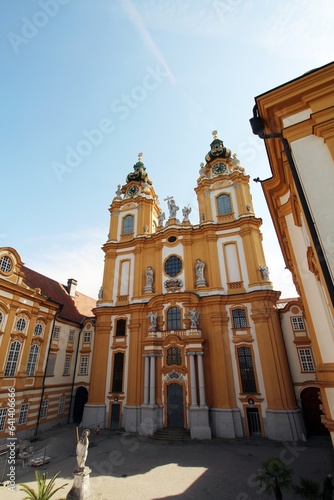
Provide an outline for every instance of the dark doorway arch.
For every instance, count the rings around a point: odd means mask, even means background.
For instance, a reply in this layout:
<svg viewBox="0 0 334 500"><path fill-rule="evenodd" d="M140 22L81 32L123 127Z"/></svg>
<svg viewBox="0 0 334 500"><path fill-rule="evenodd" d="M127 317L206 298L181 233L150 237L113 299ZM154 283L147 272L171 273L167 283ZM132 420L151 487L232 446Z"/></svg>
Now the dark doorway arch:
<svg viewBox="0 0 334 500"><path fill-rule="evenodd" d="M308 435L329 435L329 432L326 427L322 424L321 419L321 415L323 415L320 408L321 401L319 398L319 388L315 387L309 387L302 390L300 396L306 429Z"/></svg>
<svg viewBox="0 0 334 500"><path fill-rule="evenodd" d="M76 423L80 423L82 420L83 413L85 404L87 403L88 399L88 392L86 388L82 386L80 386L77 390L75 396L73 412L73 422Z"/></svg>
<svg viewBox="0 0 334 500"><path fill-rule="evenodd" d="M167 385L167 426L170 428L175 428L184 429L184 419L183 396L183 386L176 383L171 384Z"/></svg>

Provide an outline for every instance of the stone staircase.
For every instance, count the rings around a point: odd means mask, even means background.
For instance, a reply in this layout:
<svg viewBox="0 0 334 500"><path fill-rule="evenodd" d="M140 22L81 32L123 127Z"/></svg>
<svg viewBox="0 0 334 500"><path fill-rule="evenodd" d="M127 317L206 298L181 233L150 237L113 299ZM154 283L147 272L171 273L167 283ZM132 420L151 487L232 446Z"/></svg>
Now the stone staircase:
<svg viewBox="0 0 334 500"><path fill-rule="evenodd" d="M154 434L152 437L154 439L168 441L190 441L191 439L190 432L189 430L181 429L163 428L165 429L158 429Z"/></svg>

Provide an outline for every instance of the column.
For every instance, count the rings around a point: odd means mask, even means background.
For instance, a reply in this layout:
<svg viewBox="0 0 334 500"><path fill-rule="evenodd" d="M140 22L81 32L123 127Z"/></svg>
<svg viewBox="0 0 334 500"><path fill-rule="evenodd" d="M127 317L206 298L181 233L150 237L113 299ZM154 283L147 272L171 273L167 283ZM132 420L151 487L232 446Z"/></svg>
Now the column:
<svg viewBox="0 0 334 500"><path fill-rule="evenodd" d="M206 406L205 393L204 376L203 367L203 359L202 361L203 352L197 352L198 368L199 391L200 407L204 407Z"/></svg>
<svg viewBox="0 0 334 500"><path fill-rule="evenodd" d="M149 375L150 368L149 363L149 359L148 355L144 355L145 362L144 373L144 399L143 403L144 405L148 405L149 401Z"/></svg>
<svg viewBox="0 0 334 500"><path fill-rule="evenodd" d="M150 361L150 379L149 404L153 406L154 404L155 406L155 356L156 355L153 354L149 355Z"/></svg>
<svg viewBox="0 0 334 500"><path fill-rule="evenodd" d="M195 363L194 358L195 354L194 352L190 352L186 354L189 356L190 364L190 372L191 392L191 402L192 400L191 406L197 406L197 393L196 380L195 367Z"/></svg>

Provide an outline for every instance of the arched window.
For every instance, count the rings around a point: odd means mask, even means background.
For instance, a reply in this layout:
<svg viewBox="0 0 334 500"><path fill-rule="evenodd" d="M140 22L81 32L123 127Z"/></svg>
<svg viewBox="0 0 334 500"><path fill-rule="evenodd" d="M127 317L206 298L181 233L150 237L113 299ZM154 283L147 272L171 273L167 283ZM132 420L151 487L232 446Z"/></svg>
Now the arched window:
<svg viewBox="0 0 334 500"><path fill-rule="evenodd" d="M4 375L6 377L10 377L15 375L15 373L19 356L21 346L21 342L15 341L11 343L9 351L5 370Z"/></svg>
<svg viewBox="0 0 334 500"><path fill-rule="evenodd" d="M256 384L251 349L248 347L241 347L237 349L239 366L242 389L242 393L257 393Z"/></svg>
<svg viewBox="0 0 334 500"><path fill-rule="evenodd" d="M26 372L27 376L34 376L37 360L39 350L39 346L35 344L31 346L28 359Z"/></svg>
<svg viewBox="0 0 334 500"><path fill-rule="evenodd" d="M245 309L235 309L232 311L233 323L233 327L236 328L243 328L247 327L247 324L246 313Z"/></svg>
<svg viewBox="0 0 334 500"><path fill-rule="evenodd" d="M230 196L227 194L221 194L217 199L218 209L218 213L219 215L223 214L227 214L232 213L232 209L231 205Z"/></svg>
<svg viewBox="0 0 334 500"><path fill-rule="evenodd" d="M131 215L127 215L123 220L123 227L122 234L129 234L133 233L133 221L134 217Z"/></svg>
<svg viewBox="0 0 334 500"><path fill-rule="evenodd" d="M181 329L181 313L179 308L177 307L172 307L168 309L167 314L167 330L177 330Z"/></svg>
<svg viewBox="0 0 334 500"><path fill-rule="evenodd" d="M113 379L112 388L112 392L122 392L123 378L124 353L116 353L114 357Z"/></svg>
<svg viewBox="0 0 334 500"><path fill-rule="evenodd" d="M116 336L125 336L126 332L126 320L124 319L118 319L116 323Z"/></svg>

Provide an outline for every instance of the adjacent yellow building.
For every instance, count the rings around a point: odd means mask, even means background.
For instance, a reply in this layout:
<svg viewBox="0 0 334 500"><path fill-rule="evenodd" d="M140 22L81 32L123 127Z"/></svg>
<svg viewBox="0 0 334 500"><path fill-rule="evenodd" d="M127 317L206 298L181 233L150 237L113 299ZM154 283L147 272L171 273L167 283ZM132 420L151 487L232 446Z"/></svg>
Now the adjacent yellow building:
<svg viewBox="0 0 334 500"><path fill-rule="evenodd" d="M334 228L333 224L334 190L334 62L307 73L296 79L257 97L252 122L253 132L264 139L273 176L261 183L273 221L287 267L291 270L297 290L301 297L303 312L306 319L315 357L316 375L320 390L320 403L324 413L323 423L330 432L334 444L334 322L333 318L334 290L333 278L334 274Z"/></svg>
<svg viewBox="0 0 334 500"><path fill-rule="evenodd" d="M103 283L96 309L96 333L88 402L84 407L83 426L120 428L145 435L152 435L161 428L189 430L192 438L263 436L273 439L296 440L305 438L304 426L293 388L276 304L280 293L273 290L262 247L261 220L254 215L248 176L235 154L228 150L214 131L214 137L200 170L196 188L200 219L195 225L189 221L190 207L179 207L172 196L166 197L166 208L162 208L140 155L123 186L119 186L110 208L110 229L107 241L104 245L105 261Z"/></svg>
<svg viewBox="0 0 334 500"><path fill-rule="evenodd" d="M96 301L76 291L77 282L71 278L65 286L25 266L16 250L11 247L0 248L0 443L8 437L8 425L15 426L15 436L21 439L29 439L45 428L70 421L81 422L84 405L88 397L89 381L94 339L94 318L92 314Z"/></svg>

